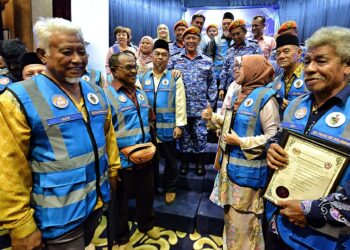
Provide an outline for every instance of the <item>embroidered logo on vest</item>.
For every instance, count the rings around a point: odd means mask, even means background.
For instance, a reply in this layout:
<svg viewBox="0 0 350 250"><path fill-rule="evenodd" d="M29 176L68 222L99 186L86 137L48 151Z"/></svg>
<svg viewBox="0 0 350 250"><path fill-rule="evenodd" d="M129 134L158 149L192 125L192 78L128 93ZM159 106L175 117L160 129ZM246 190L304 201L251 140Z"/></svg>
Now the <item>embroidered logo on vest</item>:
<svg viewBox="0 0 350 250"><path fill-rule="evenodd" d="M304 82L300 79L296 81L295 81L293 85L294 85L295 88L299 88L303 86Z"/></svg>
<svg viewBox="0 0 350 250"><path fill-rule="evenodd" d="M138 94L138 98L142 101L146 100L145 99L143 95L142 94Z"/></svg>
<svg viewBox="0 0 350 250"><path fill-rule="evenodd" d="M170 82L166 79L165 78L162 82L163 85L168 85L169 83Z"/></svg>
<svg viewBox="0 0 350 250"><path fill-rule="evenodd" d="M95 105L99 103L99 100L96 94L92 93L88 93L87 96L88 101L92 104Z"/></svg>
<svg viewBox="0 0 350 250"><path fill-rule="evenodd" d="M119 101L123 103L127 101L126 97L124 96L126 95L119 95L118 98Z"/></svg>
<svg viewBox="0 0 350 250"><path fill-rule="evenodd" d="M10 81L10 79L6 77L4 77L0 79L0 84L3 85L7 85Z"/></svg>
<svg viewBox="0 0 350 250"><path fill-rule="evenodd" d="M345 115L339 112L334 112L328 115L327 116L325 120L327 125L331 127L338 127L345 123L346 118Z"/></svg>
<svg viewBox="0 0 350 250"><path fill-rule="evenodd" d="M252 98L248 98L244 103L245 108L246 107L250 107L253 103L254 102Z"/></svg>
<svg viewBox="0 0 350 250"><path fill-rule="evenodd" d="M62 109L67 107L69 103L69 102L64 96L60 95L54 95L52 98L52 104L58 108Z"/></svg>
<svg viewBox="0 0 350 250"><path fill-rule="evenodd" d="M88 75L84 75L83 77L82 75L82 79L86 81L90 81L90 77Z"/></svg>
<svg viewBox="0 0 350 250"><path fill-rule="evenodd" d="M145 82L145 85L150 85L151 84L151 80L149 79L148 78Z"/></svg>
<svg viewBox="0 0 350 250"><path fill-rule="evenodd" d="M301 118L305 117L306 113L307 113L307 109L304 107L303 107L299 109L295 112L295 118L299 119L303 119Z"/></svg>

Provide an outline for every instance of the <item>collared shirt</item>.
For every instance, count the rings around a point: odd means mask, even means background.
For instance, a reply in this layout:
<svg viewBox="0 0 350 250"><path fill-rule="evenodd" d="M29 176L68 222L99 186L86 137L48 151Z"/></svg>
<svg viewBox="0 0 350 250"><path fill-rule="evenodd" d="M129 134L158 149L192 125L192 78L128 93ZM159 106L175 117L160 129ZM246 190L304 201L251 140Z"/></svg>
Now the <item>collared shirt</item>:
<svg viewBox="0 0 350 250"><path fill-rule="evenodd" d="M185 86L186 96L186 101L187 117L201 117L201 111L206 108L209 102L212 107L214 106L216 100L217 92L216 82L213 76L213 63L211 58L201 53L197 53L196 57L192 59L187 57L185 49L179 53L172 56L169 61L168 66L169 69L173 69L180 70L182 74L183 80Z"/></svg>
<svg viewBox="0 0 350 250"><path fill-rule="evenodd" d="M36 224L33 217L34 210L31 207L30 202L32 187L32 172L29 163L28 155L30 150L31 129L23 110L20 104L14 95L6 89L0 96L0 130L1 136L0 145L2 149L0 152L1 166L0 179L1 183L0 194L1 199L0 206L0 227L10 229L11 236L18 238L26 237L36 229ZM113 177L117 175L117 169L121 168L120 164L119 151L116 142L116 137L112 123L111 110L108 109L105 125L106 149L109 165L109 176ZM82 97L79 102L70 97L74 104L82 114L84 120L88 123L86 108ZM102 207L102 202L100 199L95 208Z"/></svg>
<svg viewBox="0 0 350 250"><path fill-rule="evenodd" d="M291 86L296 78L301 78L301 76L304 70L304 65L302 62L294 71L289 79L288 80L284 73L283 78L283 79L285 83L285 90L286 96L290 90Z"/></svg>
<svg viewBox="0 0 350 250"><path fill-rule="evenodd" d="M274 38L272 37L267 36L263 34L260 38L256 39L254 37L250 38L255 41L259 44L260 47L263 52L264 57L267 59L269 58L271 54L273 49L275 49L276 45L276 42Z"/></svg>
<svg viewBox="0 0 350 250"><path fill-rule="evenodd" d="M178 42L176 41L169 43L169 52L170 56L171 56L180 52L183 50L184 50L184 44L182 47L178 45L180 44L176 43Z"/></svg>
<svg viewBox="0 0 350 250"><path fill-rule="evenodd" d="M230 84L234 81L233 69L234 61L236 56L250 55L254 54L258 54L262 55L262 51L257 43L257 42L246 39L245 39L243 43L244 44L239 45L233 44L228 50L224 60L224 64L220 75L220 84L219 89L221 89L226 90Z"/></svg>

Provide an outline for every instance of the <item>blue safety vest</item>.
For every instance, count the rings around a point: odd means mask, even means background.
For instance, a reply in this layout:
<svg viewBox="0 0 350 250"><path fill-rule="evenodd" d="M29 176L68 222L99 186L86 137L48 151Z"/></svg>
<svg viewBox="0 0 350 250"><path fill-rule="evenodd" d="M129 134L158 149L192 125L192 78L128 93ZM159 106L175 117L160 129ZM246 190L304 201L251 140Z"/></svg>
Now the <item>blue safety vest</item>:
<svg viewBox="0 0 350 250"><path fill-rule="evenodd" d="M275 95L275 91L269 88L263 87L259 87L252 91L241 104L237 110L233 121L232 128L235 131L239 137L255 136L264 134L260 121L260 112L261 110L269 100L269 99ZM241 186L255 188L261 188L266 186L268 171L265 154L253 160L247 160L239 146L230 146L229 160L227 168L228 168L228 175L233 182ZM232 97L232 107L235 99Z"/></svg>
<svg viewBox="0 0 350 250"><path fill-rule="evenodd" d="M156 92L153 77L152 70L150 70L140 77L140 82L142 85L143 89L146 94L150 104L154 111L156 115L156 126L157 136L159 140L164 141L170 141L174 140L173 135L173 131L175 127L175 102L176 90L175 79L171 75L171 71L167 71L166 75L161 78Z"/></svg>
<svg viewBox="0 0 350 250"><path fill-rule="evenodd" d="M221 38L221 36L217 36L214 38L215 44L215 56L213 64L214 65L213 70L214 68L214 73L215 79L220 79L220 74L223 66L225 55L226 57L227 51L228 49L231 44L228 44L227 40L225 38Z"/></svg>
<svg viewBox="0 0 350 250"><path fill-rule="evenodd" d="M99 85L97 86L104 87L102 86L101 86L102 80L102 75L100 71L92 69L88 69L82 77L82 79L93 84Z"/></svg>
<svg viewBox="0 0 350 250"><path fill-rule="evenodd" d="M350 239L349 235L342 236L338 239L324 233L315 230L309 227L301 228L289 222L287 218L277 214L277 228L280 236L284 242L294 249L323 249L327 250L336 249L350 249ZM337 143L350 148L350 99L349 97L345 105L339 103L326 112L315 124L308 133L309 135ZM284 114L284 119L282 123L282 127L302 134L306 133L306 126L312 110L312 101L309 94L308 94L294 100L294 101L289 104ZM350 179L350 167L348 167L341 177L339 185L341 186ZM266 209L268 220L277 211L277 207L269 203ZM339 229L339 227L330 227L332 231ZM346 120L340 122L340 116Z"/></svg>
<svg viewBox="0 0 350 250"><path fill-rule="evenodd" d="M76 107L70 97L61 89L44 75L37 75L28 80L8 86L9 90L16 96L25 112L28 123L31 128L31 145L28 157L33 176L32 205L34 209L34 218L43 235L43 239L51 239L62 235L82 224L94 209L99 194L105 203L109 201L108 164L106 152L104 127L108 110L108 104L103 90L82 80L80 84L83 98L88 115L88 122L84 121L82 114Z"/></svg>
<svg viewBox="0 0 350 250"><path fill-rule="evenodd" d="M136 95L139 106L139 108L137 108L131 99L121 90L116 91L112 86L109 86L106 91L107 96L112 106L113 123L116 133L117 143L119 150L123 149L124 147L131 146L137 144L150 142L151 140L149 117L150 106L146 95L143 91L136 89ZM122 168L128 168L134 166L132 162L128 160L124 154L120 151L120 157Z"/></svg>

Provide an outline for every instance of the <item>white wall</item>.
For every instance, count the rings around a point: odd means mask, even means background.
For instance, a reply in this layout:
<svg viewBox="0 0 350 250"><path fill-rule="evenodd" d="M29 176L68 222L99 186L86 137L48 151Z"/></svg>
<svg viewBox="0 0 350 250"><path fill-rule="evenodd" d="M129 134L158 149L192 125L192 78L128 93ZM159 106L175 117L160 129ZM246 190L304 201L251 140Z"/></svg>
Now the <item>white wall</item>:
<svg viewBox="0 0 350 250"><path fill-rule="evenodd" d="M109 37L109 0L72 0L71 2L72 22L82 27L84 38L89 44L87 47L87 51L89 54L89 62L88 67L99 70L105 75L105 60L108 49Z"/></svg>

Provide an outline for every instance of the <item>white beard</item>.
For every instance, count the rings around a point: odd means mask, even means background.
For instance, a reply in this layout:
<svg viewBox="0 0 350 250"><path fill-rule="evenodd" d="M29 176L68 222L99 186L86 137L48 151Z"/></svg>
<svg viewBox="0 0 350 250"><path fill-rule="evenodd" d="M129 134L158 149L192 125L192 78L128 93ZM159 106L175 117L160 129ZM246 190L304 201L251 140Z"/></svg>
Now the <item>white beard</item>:
<svg viewBox="0 0 350 250"><path fill-rule="evenodd" d="M66 76L65 81L71 84L78 84L80 80L80 78L76 77L67 77Z"/></svg>

